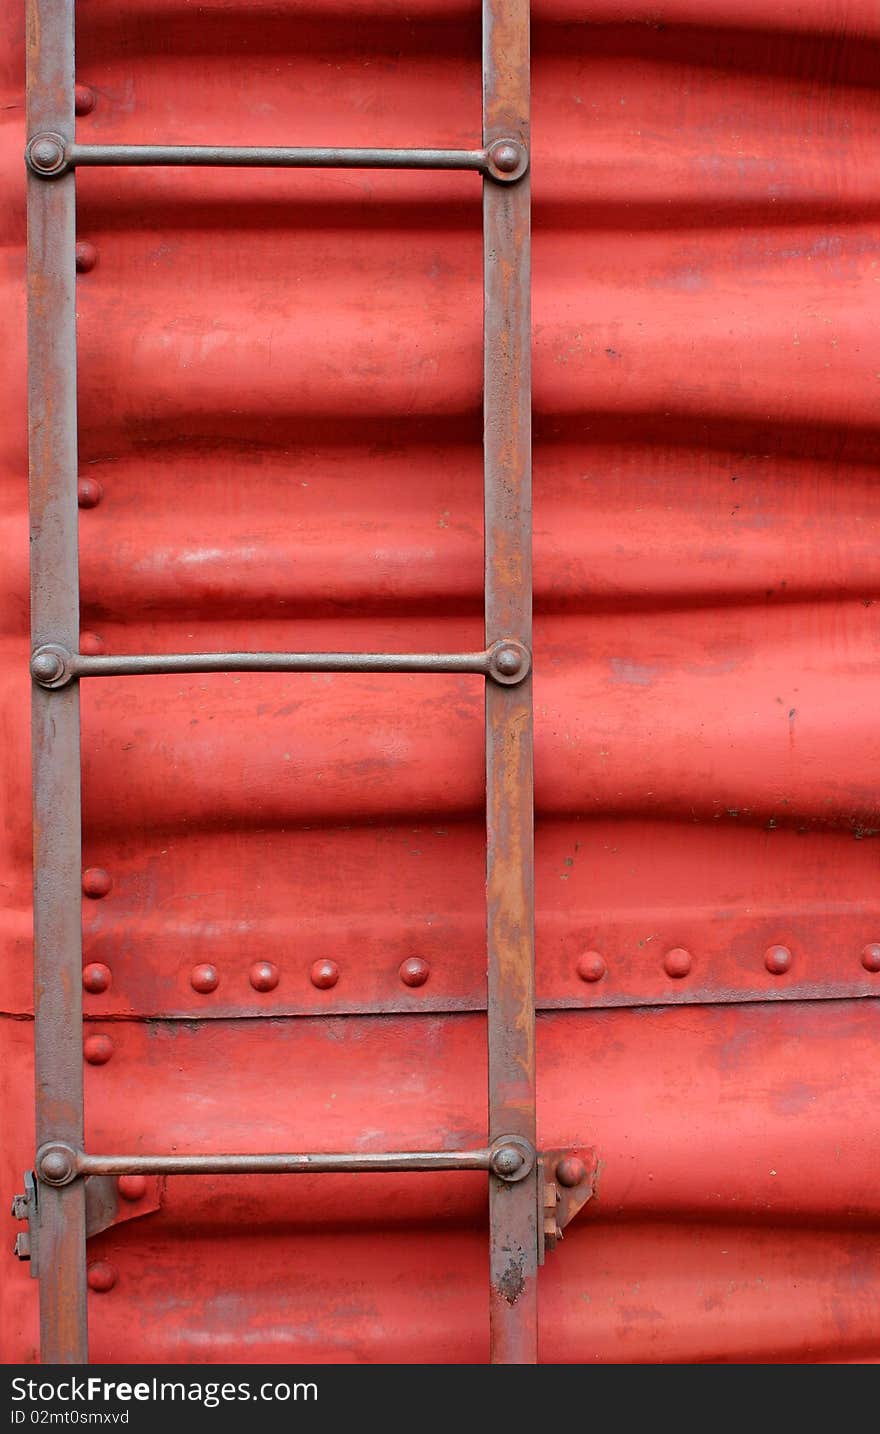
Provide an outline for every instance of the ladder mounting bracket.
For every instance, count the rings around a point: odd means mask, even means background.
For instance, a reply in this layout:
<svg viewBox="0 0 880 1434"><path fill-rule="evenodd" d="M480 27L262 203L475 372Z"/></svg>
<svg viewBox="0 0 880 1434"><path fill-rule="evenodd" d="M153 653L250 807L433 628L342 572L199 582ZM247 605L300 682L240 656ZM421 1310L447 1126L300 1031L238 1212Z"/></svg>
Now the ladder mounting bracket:
<svg viewBox="0 0 880 1434"><path fill-rule="evenodd" d="M544 1263L546 1252L552 1251L563 1237L565 1229L597 1192L599 1165L597 1153L593 1148L561 1148L541 1151L538 1162L538 1255L540 1264Z"/></svg>
<svg viewBox="0 0 880 1434"><path fill-rule="evenodd" d="M129 1183L121 1185L116 1177L98 1175L85 1178L86 1210L86 1239L90 1238L113 1226L154 1212L161 1207L162 1181L160 1177L129 1177ZM38 1258L40 1213L39 1204L39 1183L33 1171L26 1171L24 1177L25 1192L15 1196L11 1207L14 1219L27 1222L28 1229L17 1234L13 1250L17 1258L30 1262L31 1278L39 1278Z"/></svg>

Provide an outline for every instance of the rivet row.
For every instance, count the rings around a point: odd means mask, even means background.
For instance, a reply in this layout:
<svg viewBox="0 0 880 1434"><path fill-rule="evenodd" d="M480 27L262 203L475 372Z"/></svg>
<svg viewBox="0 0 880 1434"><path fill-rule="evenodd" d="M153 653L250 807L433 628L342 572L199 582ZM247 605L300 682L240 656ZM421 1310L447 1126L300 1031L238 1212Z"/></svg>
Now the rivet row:
<svg viewBox="0 0 880 1434"><path fill-rule="evenodd" d="M585 983L598 983L608 974L608 964L600 952L590 949L579 956L576 963L577 974ZM277 965L269 961L258 961L249 968L249 982L255 991L268 993L280 984L281 973ZM677 947L667 950L662 959L662 966L667 976L676 981L687 977L693 969L693 957L686 948ZM91 994L99 995L108 992L112 982L112 972L105 963L95 962L85 965L82 975L84 989ZM430 977L430 964L421 958L411 957L401 963L397 974L403 984L411 988L423 987ZM212 963L199 963L190 972L190 985L198 994L210 994L220 986L220 972ZM329 959L315 961L309 971L310 982L319 990L335 988L340 979L340 969L337 963ZM771 975L784 975L792 968L794 956L788 947L775 943L764 951L764 966ZM863 948L860 958L862 967L869 973L880 973L880 943L869 943ZM103 1057L87 1055L87 1059L98 1065L109 1058L109 1054ZM89 891L84 880L84 888L89 895L103 895L104 891ZM90 869L86 876L97 873L106 877L99 869ZM94 1037L88 1039L98 1041L110 1038Z"/></svg>
<svg viewBox="0 0 880 1434"><path fill-rule="evenodd" d="M279 967L270 961L258 961L251 966L248 973L249 982L256 992L270 992L279 985L281 974ZM112 983L112 971L105 963L93 962L83 967L82 978L84 989L91 994L100 995L108 991ZM210 994L219 987L221 979L219 969L213 963L199 963L190 972L189 981L193 990L200 994ZM430 976L430 964L421 958L411 957L402 962L398 970L398 977L405 986L416 988L425 985ZM327 958L314 962L309 971L309 979L317 989L326 990L336 986L340 979L340 969L337 963ZM87 1054L86 1058L97 1064L102 1061ZM109 1039L93 1037L89 1040Z"/></svg>
<svg viewBox="0 0 880 1434"><path fill-rule="evenodd" d="M270 961L258 961L251 966L248 973L249 982L256 991L267 992L274 990L279 984L281 977L279 967ZM341 974L339 965L333 960L325 958L314 962L309 971L309 978L313 986L321 990L332 989L339 982ZM408 987L421 987L428 981L430 974L430 964L421 958L411 957L402 962L398 970L399 980ZM214 964L203 963L194 967L190 974L190 983L193 989L201 994L211 994L220 984L220 973Z"/></svg>
<svg viewBox="0 0 880 1434"><path fill-rule="evenodd" d="M608 969L606 959L596 950L587 950L577 958L576 971L581 980L590 983L598 982L606 976ZM675 947L666 951L662 958L662 968L671 979L682 979L691 973L693 966L693 955L684 947ZM783 944L773 944L764 951L764 966L771 975L784 975L791 970L794 960L793 952ZM860 956L861 965L869 973L880 973L880 943L869 943L863 949Z"/></svg>

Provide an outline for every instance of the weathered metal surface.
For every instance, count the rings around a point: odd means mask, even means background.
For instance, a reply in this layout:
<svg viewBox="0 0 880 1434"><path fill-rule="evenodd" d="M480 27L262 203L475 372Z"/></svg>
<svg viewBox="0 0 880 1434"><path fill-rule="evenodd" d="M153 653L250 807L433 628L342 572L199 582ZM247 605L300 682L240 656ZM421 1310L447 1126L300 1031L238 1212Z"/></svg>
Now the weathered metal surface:
<svg viewBox="0 0 880 1434"><path fill-rule="evenodd" d="M170 701L141 682L143 697L114 695L106 714L139 701L142 724L130 750L104 744L89 770L107 802L123 790L131 811L159 809L178 833L156 845L108 817L89 854L112 868L89 868L84 915L85 1009L97 1023L131 1015L208 1020L239 1016L405 1011L432 1013L485 1009L485 980L480 961L482 835L477 822L455 818L391 825L382 820L379 786L353 829L326 831L331 804L305 789L309 760L320 760L320 746L308 724L308 705L286 735L283 718L264 728L264 751L251 755L250 768L267 830L249 833L246 860L229 829L239 818L231 779L210 791L205 769L211 751L199 745L199 763L174 767L180 790L169 790L170 766L159 756L152 791L131 766L168 742L183 747L189 716L162 728L159 717ZM675 843L659 843L653 823L545 820L537 835L536 997L538 1009L707 1002L863 998L876 993L880 979L870 953L880 928L880 896L872 896L876 844L844 834L771 831L759 843L741 822L714 828L711 850L698 823L678 832ZM418 784L418 771L431 772L431 748L469 800L426 690L423 705L425 733L403 688L395 733L414 764L410 781L396 763L395 806L430 800L440 790L437 772L427 794ZM285 860L301 877L295 942L289 939L288 888L272 878L282 841L271 823L286 821L285 797L268 786L286 751L295 760L303 825L283 837ZM0 972L0 1008L29 1010L29 930L9 930L9 962ZM779 942L793 951L792 966L782 975L767 971L764 951ZM219 748L231 762L237 732L246 741L244 700ZM691 971L681 978L668 975L664 958L676 947L691 953ZM211 825L195 844L181 836L188 809ZM346 780L341 759L328 770L355 803L358 786ZM227 687L200 695L231 716ZM422 984L410 984L401 970L409 960L424 963ZM207 990L194 983L194 971L209 964L217 977ZM275 711L271 689L248 698ZM268 983L250 973L261 963L272 966ZM318 721L332 722L332 705L321 702ZM209 883L211 869L223 872L223 892ZM337 886L323 879L329 851ZM472 801L479 802L479 775L474 764ZM465 749L472 740L464 722L457 730ZM689 874L701 871L697 900Z"/></svg>
<svg viewBox="0 0 880 1434"><path fill-rule="evenodd" d="M91 1239L106 1230L158 1211L161 1207L162 1183L157 1177L131 1175L118 1178L102 1175L91 1175L85 1180L86 1228L87 1239Z"/></svg>
<svg viewBox="0 0 880 1434"><path fill-rule="evenodd" d="M761 0L537 0L534 34L535 339L536 979L538 1018L539 1143L598 1150L599 1187L541 1273L541 1356L555 1361L844 1362L878 1358L876 1000L880 912L876 878L877 433L875 72L880 29L874 4ZM82 166L78 173L82 654L254 652L472 653L483 649L480 429L480 175ZM117 677L79 684L83 701L87 1151L480 1149L487 1137L484 986L481 675L250 674ZM92 1358L456 1360L487 1359L485 1173L372 1174L352 1207L350 1175L173 1177L161 1210L89 1241ZM451 0L388 0L283 13L274 2L95 0L79 8L78 137L86 144L473 146L479 134L479 12ZM23 37L19 5L5 6L0 154L4 191L2 496L3 958L0 967L5 1188L11 1197L36 1149L31 1128L26 569L22 271ZM3 1354L36 1358L35 1284L9 1254L0 1297Z"/></svg>
<svg viewBox="0 0 880 1434"><path fill-rule="evenodd" d="M28 387L31 549L31 630L36 644L52 640L77 648L79 639L75 266L75 196L72 176L49 186L31 177L28 182ZM34 903L34 960L37 1140L83 1141L82 1060L80 757L79 693L73 687L60 695L34 690L32 708ZM78 1363L85 1357L85 1195L82 1181L68 1189L39 1191L39 1273L42 1358L49 1363ZM51 6L35 2L28 5L28 130L50 128L71 139L74 120L73 0Z"/></svg>
<svg viewBox="0 0 880 1434"><path fill-rule="evenodd" d="M486 647L503 638L516 640L527 653L532 643L531 457L531 294L529 177L526 173L511 187L486 184L483 192L484 362L483 370L485 599ZM485 702L486 748L489 1100L490 1138L511 1132L534 1144L536 1137L535 1088L534 829L532 680L530 674L513 687L487 682ZM501 1364L537 1362L537 1169L513 1186L490 1175L490 1253L492 1358ZM487 148L512 133L527 150L529 143L529 0L483 0L483 140Z"/></svg>
<svg viewBox="0 0 880 1434"><path fill-rule="evenodd" d="M33 601L31 677L43 693L60 691L85 676L152 675L220 671L342 672L478 672L488 688L527 687L519 702L486 700L489 1148L475 1152L353 1154L98 1156L78 1150L83 1122L81 1063L75 1057L82 1012L82 985L105 990L113 973L90 966L81 978L80 888L70 857L80 860L79 708L66 703L67 720L57 733L45 694L35 701L34 829L55 821L46 800L61 805L61 842L35 847L36 1055L38 1127L49 1134L37 1152L36 1173L46 1193L29 1215L41 1248L42 1361L83 1363L89 1350L83 1291L85 1240L81 1208L87 1175L279 1173L483 1169L489 1174L491 1359L498 1363L534 1363L537 1358L537 1270L534 1031L534 898L531 670L530 303L528 152L528 2L511 11L487 0L483 12L483 151L77 146L70 131L75 108L73 8L32 0L28 21L35 64L28 70L28 92L41 95L28 114L29 228L29 391ZM106 657L99 638L79 652L78 620L69 598L78 599L77 505L76 320L71 273L92 271L98 258L94 247L70 243L76 201L72 184L62 187L63 207L47 207L33 180L53 184L86 166L173 165L298 168L479 169L484 175L484 437L486 651L466 654L231 653ZM85 1063L105 1066L115 1053L111 1037L95 1032L81 1041ZM215 990L220 979L212 963L192 970L189 984L201 995ZM46 932L76 921L76 943L59 956ZM64 622L46 642L43 590L49 588L49 621L66 598ZM405 985L423 985L428 970L414 957L400 967ZM91 1266L88 1287L107 1293L117 1277ZM63 303L55 366L47 364L46 349L54 344L53 308ZM62 417L52 412L59 367L64 369ZM64 516L47 543L41 529L54 508ZM43 109L62 118L58 128L33 127ZM77 1204L56 1205L55 1192L71 1191ZM93 887L84 876L85 894L104 895L108 886ZM56 854L64 864L62 887L56 888ZM272 988L264 967L257 980L250 984ZM515 185L511 202L506 201L501 181ZM60 64L66 78L59 95L56 71ZM326 967L315 985L333 984Z"/></svg>

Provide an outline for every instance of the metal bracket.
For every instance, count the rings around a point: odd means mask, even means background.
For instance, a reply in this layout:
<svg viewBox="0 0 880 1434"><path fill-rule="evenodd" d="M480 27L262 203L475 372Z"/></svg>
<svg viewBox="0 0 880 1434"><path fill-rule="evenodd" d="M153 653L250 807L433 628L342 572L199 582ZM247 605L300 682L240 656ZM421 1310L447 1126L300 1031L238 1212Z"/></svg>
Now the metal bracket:
<svg viewBox="0 0 880 1434"><path fill-rule="evenodd" d="M17 1234L13 1249L14 1254L21 1260L30 1261L30 1274L32 1278L38 1278L39 1189L37 1180L33 1171L26 1171L24 1175L25 1193L14 1195L12 1205L12 1215L14 1219L27 1222L28 1229Z"/></svg>
<svg viewBox="0 0 880 1434"><path fill-rule="evenodd" d="M160 1177L130 1176L120 1178L99 1175L85 1178L86 1213L86 1239L90 1238L113 1226L152 1213L161 1207L162 1181ZM38 1279L39 1217L39 1182L32 1170L24 1173L25 1193L14 1196L11 1213L15 1219L27 1222L28 1228L17 1235L13 1249L14 1254L21 1260L30 1261L30 1277Z"/></svg>
<svg viewBox="0 0 880 1434"><path fill-rule="evenodd" d="M599 1163L596 1151L592 1149L572 1149L543 1150L538 1158L538 1262L543 1265L546 1252L554 1249L569 1224L586 1204L596 1194Z"/></svg>

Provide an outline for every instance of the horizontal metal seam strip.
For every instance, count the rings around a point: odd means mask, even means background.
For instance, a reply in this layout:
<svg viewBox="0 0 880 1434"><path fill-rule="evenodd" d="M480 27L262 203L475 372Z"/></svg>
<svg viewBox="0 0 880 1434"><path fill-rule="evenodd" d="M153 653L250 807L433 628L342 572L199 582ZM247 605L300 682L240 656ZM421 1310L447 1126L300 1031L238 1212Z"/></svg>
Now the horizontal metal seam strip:
<svg viewBox="0 0 880 1434"><path fill-rule="evenodd" d="M380 1019L396 1021L413 1018L461 1018L480 1014L486 1011L486 1002L466 1001L459 1004L445 1003L389 1008L370 1006L271 1010L200 1012L196 1010L90 1013L83 1018L87 1027L146 1024L150 1026L183 1024L196 1028L247 1021L263 1021ZM837 1003L880 1000L880 991L835 989L824 993L808 990L794 989L780 991L703 993L696 997L686 995L642 996L619 1000L609 999L586 1001L575 998L536 998L536 1014L543 1016L599 1014L603 1012L640 1011L664 1011L672 1007L683 1008L755 1005ZM34 1022L33 1011L0 1010L0 1021Z"/></svg>

